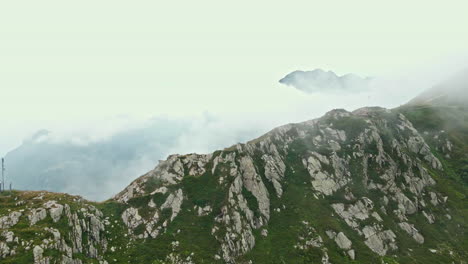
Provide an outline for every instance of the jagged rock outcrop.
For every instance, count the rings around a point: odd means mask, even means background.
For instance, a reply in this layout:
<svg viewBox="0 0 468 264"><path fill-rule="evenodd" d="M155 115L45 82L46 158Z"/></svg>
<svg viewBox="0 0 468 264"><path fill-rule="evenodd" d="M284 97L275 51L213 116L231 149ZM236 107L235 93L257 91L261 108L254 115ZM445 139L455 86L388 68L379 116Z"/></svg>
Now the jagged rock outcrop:
<svg viewBox="0 0 468 264"><path fill-rule="evenodd" d="M161 209L171 209L172 213L170 219L172 221L173 221L180 211L183 200L183 193L181 189L180 189L173 193L169 194L168 198L167 199L161 207Z"/></svg>
<svg viewBox="0 0 468 264"><path fill-rule="evenodd" d="M44 207L49 210L50 215L54 222L58 222L60 219L62 215L64 208L64 206L60 204L59 204L55 201L48 201L48 202L44 204Z"/></svg>
<svg viewBox="0 0 468 264"><path fill-rule="evenodd" d="M335 241L338 246L342 249L350 249L352 244L352 242L345 236L343 232L339 232L335 238Z"/></svg>
<svg viewBox="0 0 468 264"><path fill-rule="evenodd" d="M365 239L365 244L374 252L382 256L386 254L389 250L393 250L397 249L396 240L395 242L396 234L391 230L382 230L382 228L379 224L375 226L365 226L362 231L364 235Z"/></svg>
<svg viewBox="0 0 468 264"><path fill-rule="evenodd" d="M413 225L406 222L402 222L404 223L399 223L400 228L401 228L404 230L415 239L418 243L423 244L424 242L424 238Z"/></svg>
<svg viewBox="0 0 468 264"><path fill-rule="evenodd" d="M17 224L19 220L19 218L22 214L23 213L19 212L13 211L15 212L11 212L9 215L0 217L0 229L7 229Z"/></svg>
<svg viewBox="0 0 468 264"><path fill-rule="evenodd" d="M79 254L106 263L102 256L107 250L107 239L105 235L105 226L102 212L92 205L83 202L79 198L61 197L68 200L63 204L51 198L57 195L43 192L33 198L33 199L12 203L13 208L17 207L19 211L13 211L9 215L1 217L1 231L6 243L0 241L0 257L5 258L13 256L22 256L29 252L34 257L30 261L38 264L59 263L82 264L83 260L75 256ZM13 201L19 198L31 197L34 192L26 192L24 193L14 193L15 197ZM18 225L27 225L34 235L33 237L27 235ZM52 256L48 254L51 250L57 253Z"/></svg>
<svg viewBox="0 0 468 264"><path fill-rule="evenodd" d="M35 225L37 222L45 219L47 215L46 210L43 208L36 208L38 209L33 209L28 217L30 221L30 225Z"/></svg>

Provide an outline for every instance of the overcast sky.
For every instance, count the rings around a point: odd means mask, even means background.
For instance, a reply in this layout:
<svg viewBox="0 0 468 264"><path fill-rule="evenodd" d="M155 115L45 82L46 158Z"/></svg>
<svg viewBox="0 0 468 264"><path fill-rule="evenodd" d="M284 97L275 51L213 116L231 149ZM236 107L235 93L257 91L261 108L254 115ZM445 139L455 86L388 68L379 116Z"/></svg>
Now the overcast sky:
<svg viewBox="0 0 468 264"><path fill-rule="evenodd" d="M330 108L380 104L389 107L399 105L422 89L420 83L429 83L462 66L468 53L468 4L464 1L222 1L124 1L112 0L44 1L0 1L0 156L18 145L23 138L42 128L57 131L94 130L93 135L107 134L114 129L122 129L122 124L131 124L127 119L144 120L152 116L189 117L207 113L226 119L251 121L268 116L266 123L271 126L315 117ZM339 74L354 73L363 76L377 76L391 79L389 88L384 93L343 98L320 95L307 95L279 84L278 80L294 70L311 70L316 68L332 70ZM128 121L116 124L108 121L118 118Z"/></svg>

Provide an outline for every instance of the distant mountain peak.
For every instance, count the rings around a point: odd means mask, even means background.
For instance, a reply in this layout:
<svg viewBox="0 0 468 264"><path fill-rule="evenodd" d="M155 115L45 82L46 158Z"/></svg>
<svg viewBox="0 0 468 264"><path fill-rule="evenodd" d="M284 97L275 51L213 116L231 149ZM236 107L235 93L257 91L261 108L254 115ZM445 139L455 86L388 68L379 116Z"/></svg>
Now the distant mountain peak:
<svg viewBox="0 0 468 264"><path fill-rule="evenodd" d="M363 78L355 74L350 73L340 76L331 70L327 71L319 68L309 71L296 70L290 73L280 80L278 81L281 83L290 86L307 93L338 91L357 91L369 89L369 84L370 78Z"/></svg>

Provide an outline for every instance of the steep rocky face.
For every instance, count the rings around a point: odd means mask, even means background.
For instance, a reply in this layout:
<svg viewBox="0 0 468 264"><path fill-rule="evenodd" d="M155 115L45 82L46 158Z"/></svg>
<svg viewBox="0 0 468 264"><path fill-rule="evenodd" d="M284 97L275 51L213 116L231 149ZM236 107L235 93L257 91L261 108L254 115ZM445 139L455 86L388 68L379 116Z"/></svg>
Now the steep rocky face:
<svg viewBox="0 0 468 264"><path fill-rule="evenodd" d="M175 155L163 162L153 171L137 180L114 199L127 204L133 199L149 197L150 201L138 207L130 207L124 212L123 219L127 226L130 235L143 238L164 233L182 210L200 212L200 208L210 208L210 234L219 244L212 257L227 262L234 262L254 250L257 243L265 239L273 227L269 220L276 215L288 210L282 198L294 177L303 179L302 186L305 199L330 202L323 213L346 225L346 229L338 228L334 230L319 225L312 227L318 235L313 241L323 241L322 233L339 233L329 238L352 259L359 258L360 252L352 251L348 235L360 240L377 256L393 255L410 249L400 249L398 241L412 239L416 244L424 244L426 238L418 228L416 217L423 216L427 224L449 223L451 211L446 205L447 195L434 190L434 175L444 175L444 168L439 158L435 156L421 134L403 114L379 108L364 108L351 113L343 110L331 111L323 118L299 124L281 127L254 141L207 155ZM207 196L202 193L191 194L184 191L184 181L188 178L196 182L208 177L221 197ZM328 257L322 243L308 242L309 246L321 249L324 262ZM156 211L147 218L140 217L138 212L148 211L148 207ZM143 233L134 233L139 224L145 226ZM161 217L161 212L168 209L167 217ZM315 219L296 219L313 223ZM452 145L447 138L445 145ZM158 205L153 199L162 200ZM306 207L299 210L315 210Z"/></svg>
<svg viewBox="0 0 468 264"><path fill-rule="evenodd" d="M426 131L414 125L424 123L411 109L388 110L380 108L364 108L355 111L333 110L320 119L280 127L255 140L209 154L172 155L151 171L136 180L111 200L100 204L52 199L41 200L18 198L26 203L17 206L11 203L14 196L0 198L10 202L11 211L1 211L0 228L5 235L0 239L0 252L5 261L17 260L21 249L23 258L38 263L90 263L98 261L112 263L248 263L374 263L464 263L466 257L466 185L459 176L463 171L464 158L454 157L466 152L466 142L458 144L450 131L442 131L437 125ZM44 222L43 232L51 234L47 241L35 239L24 247L18 231L35 227ZM462 116L468 116L466 110L459 110ZM20 244L13 244L16 236ZM459 134L465 132L454 129Z"/></svg>

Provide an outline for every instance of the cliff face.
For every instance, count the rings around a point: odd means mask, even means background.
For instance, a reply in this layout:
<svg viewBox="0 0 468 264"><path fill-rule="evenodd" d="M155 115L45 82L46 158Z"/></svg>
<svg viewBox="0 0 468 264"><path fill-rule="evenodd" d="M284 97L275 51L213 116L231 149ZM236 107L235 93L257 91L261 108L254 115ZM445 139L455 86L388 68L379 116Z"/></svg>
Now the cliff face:
<svg viewBox="0 0 468 264"><path fill-rule="evenodd" d="M282 126L255 140L206 155L172 155L151 171L136 180L111 200L96 205L64 194L20 192L1 197L0 222L0 257L4 263L170 263L463 263L467 259L466 242L468 151L468 111L464 108L446 108L438 106L406 106L400 109L364 108L352 112L333 110L321 118L301 123Z"/></svg>

